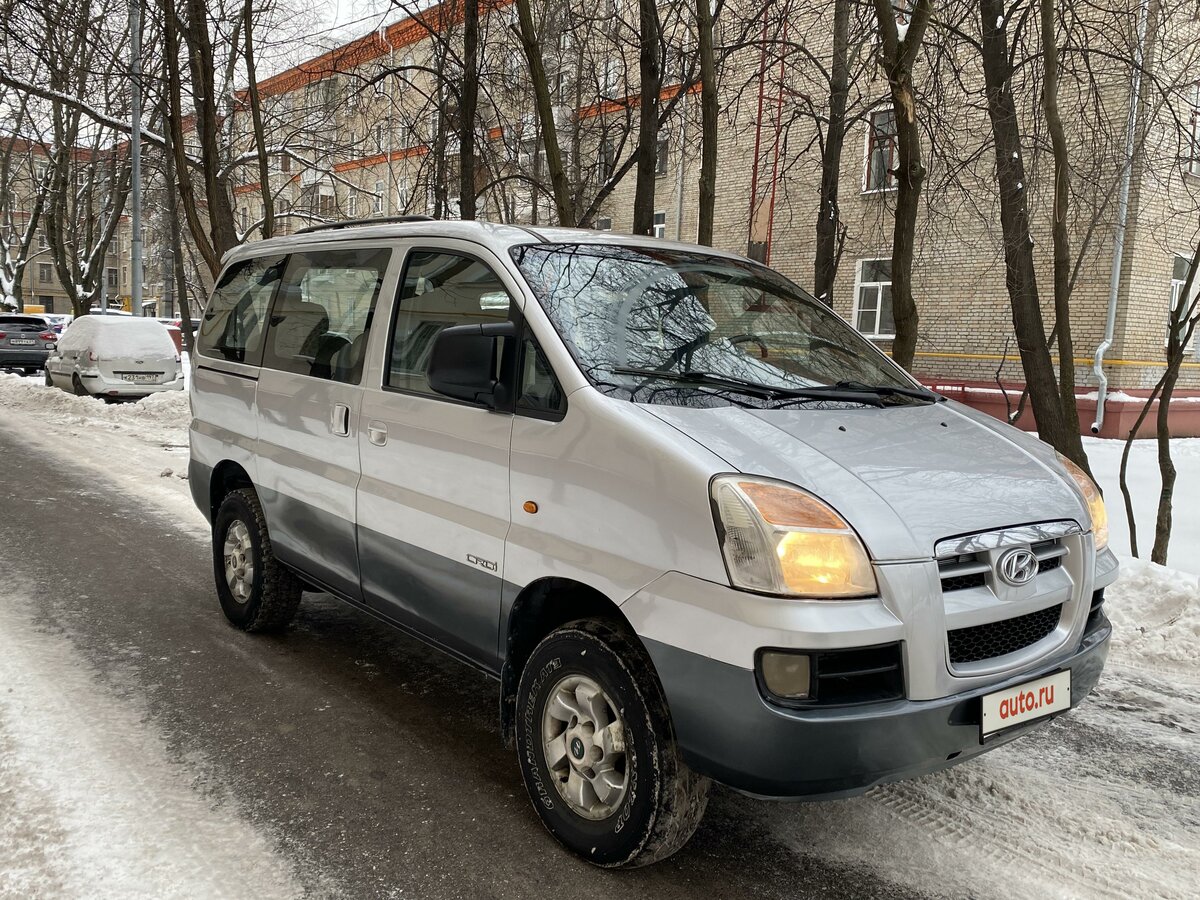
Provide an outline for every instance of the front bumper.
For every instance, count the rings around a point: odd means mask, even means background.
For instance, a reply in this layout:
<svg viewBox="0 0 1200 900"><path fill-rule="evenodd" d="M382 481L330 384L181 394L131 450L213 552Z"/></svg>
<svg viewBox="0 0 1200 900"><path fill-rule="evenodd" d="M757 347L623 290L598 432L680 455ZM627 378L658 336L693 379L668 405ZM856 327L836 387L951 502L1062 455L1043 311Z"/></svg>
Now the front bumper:
<svg viewBox="0 0 1200 900"><path fill-rule="evenodd" d="M679 743L690 767L736 789L761 796L823 798L858 794L875 785L937 771L1002 745L1055 717L1030 722L980 741L981 696L1064 668L1072 670L1072 708L1080 703L1098 682L1107 654L1112 629L1101 611L1095 612L1078 646L1070 655L1006 680L938 699L921 701L901 700L859 706L804 710L785 709L769 704L760 694L754 672L652 640L645 641L666 693Z"/></svg>

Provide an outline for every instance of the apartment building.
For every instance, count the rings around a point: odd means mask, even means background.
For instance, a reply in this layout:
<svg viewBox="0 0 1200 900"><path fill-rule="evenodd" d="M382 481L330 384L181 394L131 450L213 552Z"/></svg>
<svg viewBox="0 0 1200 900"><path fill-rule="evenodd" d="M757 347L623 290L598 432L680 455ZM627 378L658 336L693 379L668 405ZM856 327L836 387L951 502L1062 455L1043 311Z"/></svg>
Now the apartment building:
<svg viewBox="0 0 1200 900"><path fill-rule="evenodd" d="M1138 2L1131 0L1128 19L1115 19L1108 63L1091 94L1072 95L1068 85L1060 99L1076 168L1069 219L1075 267L1071 309L1076 377L1085 427L1094 415L1095 351L1105 338L1111 299L1115 317L1103 367L1117 410L1110 403L1105 434L1128 422L1126 414L1163 373L1167 311L1178 298L1200 230L1200 29L1192 4L1165 5L1150 37L1134 144L1123 141L1133 92L1131 66L1118 57L1136 44ZM456 54L462 7L449 0L258 83L272 168L268 186L250 182L235 188L238 226L251 240L270 202L284 231L311 221L418 213L454 217L458 204ZM1009 401L1015 407L1022 377L1009 309L990 134L978 62L965 60L956 78L939 81L934 146L926 146L927 179L917 228L914 288L921 320L915 370L920 377L981 405L1005 401L995 384L1014 390ZM819 117L812 113L812 72L747 37L801 35L806 52L819 59L830 51L829 10L805 3L784 11L786 23L738 18L739 4L726 5L717 44L747 46L722 61L715 244L765 260L804 285L812 285L821 169ZM605 187L636 147L637 83L636 2L603 0L564 17L540 19L543 55L577 213L601 229L628 230L632 222L634 170L609 191ZM855 94L839 179L842 253L831 305L885 351L892 337L890 260L895 189L895 130L886 86L872 63L876 45L869 38L854 47ZM515 9L504 0L481 4L480 106L476 179L480 218L523 223L555 221L526 63L514 31ZM698 95L682 73L694 45L688 4L660 7L667 48L661 102L672 109L656 146L656 236L696 240L700 140ZM1053 322L1051 161L1037 124L1025 160L1043 309L1048 326ZM1200 395L1200 340L1184 368L1180 388ZM1128 209L1118 251L1118 199L1128 172ZM235 132L248 135L248 96L242 94ZM1041 115L1035 104L1018 112L1033 122Z"/></svg>

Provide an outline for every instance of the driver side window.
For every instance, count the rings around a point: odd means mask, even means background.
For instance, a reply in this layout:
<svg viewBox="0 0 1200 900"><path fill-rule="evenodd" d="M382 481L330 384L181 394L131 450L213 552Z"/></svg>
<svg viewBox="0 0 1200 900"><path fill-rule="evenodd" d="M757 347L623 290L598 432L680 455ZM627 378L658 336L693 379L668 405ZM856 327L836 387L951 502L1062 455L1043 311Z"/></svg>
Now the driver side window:
<svg viewBox="0 0 1200 900"><path fill-rule="evenodd" d="M434 340L443 328L459 325L497 323L508 320L511 300L502 282L490 267L476 259L444 251L417 250L411 253L408 260L396 308L385 384L390 387L431 396L440 396L429 387L427 373Z"/></svg>

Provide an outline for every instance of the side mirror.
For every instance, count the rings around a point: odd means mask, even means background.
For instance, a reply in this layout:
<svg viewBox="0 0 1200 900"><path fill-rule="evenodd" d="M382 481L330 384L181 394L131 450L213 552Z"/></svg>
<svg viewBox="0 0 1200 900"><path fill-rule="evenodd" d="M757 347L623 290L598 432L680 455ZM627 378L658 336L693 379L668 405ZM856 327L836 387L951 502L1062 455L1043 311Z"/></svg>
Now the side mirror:
<svg viewBox="0 0 1200 900"><path fill-rule="evenodd" d="M517 329L515 323L507 322L454 326L443 329L435 338L427 371L427 379L431 389L446 396L474 403L482 403L494 409L505 406L507 401L502 386L496 378L500 338L516 339Z"/></svg>

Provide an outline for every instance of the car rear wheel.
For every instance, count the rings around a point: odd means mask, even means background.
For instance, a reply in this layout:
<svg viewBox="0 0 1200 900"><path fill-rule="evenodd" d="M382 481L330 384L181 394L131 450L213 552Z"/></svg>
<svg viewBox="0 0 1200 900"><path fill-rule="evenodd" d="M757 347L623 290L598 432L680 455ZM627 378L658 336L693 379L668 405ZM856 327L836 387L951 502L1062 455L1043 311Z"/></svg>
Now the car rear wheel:
<svg viewBox="0 0 1200 900"><path fill-rule="evenodd" d="M561 843L591 863L607 867L645 865L666 858L682 847L698 827L706 806L710 781L687 768L677 747L667 705L649 657L634 636L613 622L590 620L568 624L552 632L536 647L522 674L517 694L517 754L527 789L543 824Z"/></svg>
<svg viewBox="0 0 1200 900"><path fill-rule="evenodd" d="M281 631L290 623L300 603L302 586L298 578L275 559L263 512L257 497L251 489L239 489L229 493L221 502L213 521L213 555L215 580L222 610L231 623L248 632Z"/></svg>

